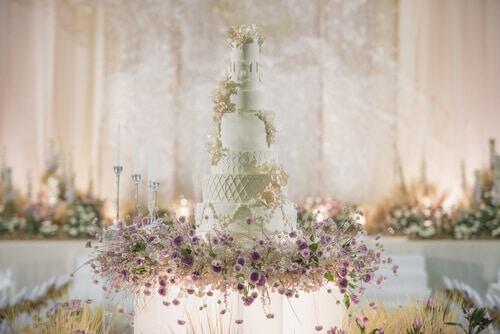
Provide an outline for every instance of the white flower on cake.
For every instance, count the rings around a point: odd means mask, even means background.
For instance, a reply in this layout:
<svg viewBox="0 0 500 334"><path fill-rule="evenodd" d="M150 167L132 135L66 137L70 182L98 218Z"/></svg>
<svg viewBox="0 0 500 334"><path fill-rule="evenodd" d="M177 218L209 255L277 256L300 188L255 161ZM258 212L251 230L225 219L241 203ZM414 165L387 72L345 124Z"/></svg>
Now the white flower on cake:
<svg viewBox="0 0 500 334"><path fill-rule="evenodd" d="M228 45L230 47L234 47L241 48L244 43L248 43L257 42L259 46L259 50L262 51L262 47L264 40L264 38L261 32L255 24L250 24L252 25L232 26L227 31Z"/></svg>

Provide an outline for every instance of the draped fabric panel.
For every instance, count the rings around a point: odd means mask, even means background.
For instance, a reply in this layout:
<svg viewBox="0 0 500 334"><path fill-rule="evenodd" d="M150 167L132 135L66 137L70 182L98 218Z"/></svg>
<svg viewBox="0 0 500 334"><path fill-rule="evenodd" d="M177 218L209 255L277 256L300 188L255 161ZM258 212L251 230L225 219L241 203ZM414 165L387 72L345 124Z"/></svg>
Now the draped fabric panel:
<svg viewBox="0 0 500 334"><path fill-rule="evenodd" d="M495 36L500 20L499 4L493 0L469 1L409 1L405 0L307 1L179 1L9 0L0 3L0 143L6 147L6 161L13 167L15 184L25 188L27 169L40 176L44 169L48 138L60 138L64 151L64 165L76 173L77 187L84 190L92 181L94 191L109 200L115 197L113 167L116 163L117 125L121 127L120 156L124 169L121 181L122 198L132 199L131 175L136 167L143 177L140 196L145 202L148 173L156 173L160 183L159 200L170 201L181 195L201 199L201 178L210 170L205 145L211 124L211 92L224 72L229 55L225 40L227 26L248 23L257 23L266 36L262 58L265 86L273 104L278 131L275 151L290 176L289 194L294 201L309 195L332 195L346 201L368 202L381 198L399 179L400 168L406 181L420 177L424 159L428 178L446 190L460 184L460 160L465 158L468 175L487 162L487 139L499 135L495 128L500 116L498 87L500 43Z"/></svg>
<svg viewBox="0 0 500 334"><path fill-rule="evenodd" d="M465 165L466 181L470 187L473 181L473 171L489 165L490 159L488 142L490 138L500 140L498 125L500 121L500 40L496 37L500 28L500 3L496 1L405 1L400 1L400 9L398 49L399 77L398 108L398 143L403 167L407 179L421 173L422 161L426 161L428 179L455 196L459 195L461 183L461 160Z"/></svg>

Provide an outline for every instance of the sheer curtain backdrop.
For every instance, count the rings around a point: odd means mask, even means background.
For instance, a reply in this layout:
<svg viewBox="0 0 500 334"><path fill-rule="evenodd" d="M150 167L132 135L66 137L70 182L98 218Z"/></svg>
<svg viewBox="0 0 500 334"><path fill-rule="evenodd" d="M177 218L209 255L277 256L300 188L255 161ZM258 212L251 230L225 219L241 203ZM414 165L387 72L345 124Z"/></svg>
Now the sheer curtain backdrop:
<svg viewBox="0 0 500 334"><path fill-rule="evenodd" d="M8 0L0 2L0 145L5 145L7 162L13 169L15 185L25 188L27 170L38 176L44 171L48 138L60 138L65 152L65 162L75 170L78 189L86 189L91 179L96 193L110 200L115 196L112 167L115 163L117 123L121 124L121 154L124 171L122 183L126 191L122 196L129 197L135 155L139 156L139 169L145 181L150 164L156 164L160 183L160 200L171 201L181 195L200 199L202 175L208 172L209 160L204 148L210 125L211 107L210 95L224 71L228 56L225 39L226 26L247 23L258 23L266 36L262 60L265 70L264 82L273 102L278 132L276 148L280 160L290 174L289 196L296 201L308 195L332 195L346 201L371 202L383 196L400 178L398 171L401 164L406 182L421 176L422 160L426 161L428 178L445 191L460 187L460 161L464 158L470 183L473 170L488 164L487 140L491 137L500 138L495 126L500 120L500 41L495 35L500 29L500 3L494 0L460 1L361 0L351 1L186 1ZM157 156L148 158L148 148L156 147Z"/></svg>

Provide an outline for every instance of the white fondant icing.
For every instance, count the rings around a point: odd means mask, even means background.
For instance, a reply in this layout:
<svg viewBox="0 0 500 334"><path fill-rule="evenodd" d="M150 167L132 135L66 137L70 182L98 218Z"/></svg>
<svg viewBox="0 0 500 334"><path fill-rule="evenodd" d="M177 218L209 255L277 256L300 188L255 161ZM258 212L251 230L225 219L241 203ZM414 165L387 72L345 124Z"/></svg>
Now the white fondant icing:
<svg viewBox="0 0 500 334"><path fill-rule="evenodd" d="M210 203L220 202L225 203L247 203L258 198L270 182L270 177L265 174L252 174L248 175L232 174L214 174L205 176L203 187L203 200Z"/></svg>
<svg viewBox="0 0 500 334"><path fill-rule="evenodd" d="M253 174L259 173L258 167L264 164L273 162L275 154L272 150L246 150L244 151L229 151L223 156L222 156L217 165L211 167L211 174Z"/></svg>
<svg viewBox="0 0 500 334"><path fill-rule="evenodd" d="M219 229L224 228L231 231L251 236L258 236L264 233L286 231L295 227L296 223L297 211L294 203L288 203L275 208L271 208L261 205L256 205L237 203L198 203L195 207L195 219L197 223L197 230L202 234L211 232L215 229ZM248 224L244 221L248 216L253 218L253 224Z"/></svg>
<svg viewBox="0 0 500 334"><path fill-rule="evenodd" d="M252 113L235 112L235 113L226 114L222 117L221 134L221 138L222 146L227 149L236 151L247 150L263 150L268 149L266 141L266 132L264 123L257 116Z"/></svg>

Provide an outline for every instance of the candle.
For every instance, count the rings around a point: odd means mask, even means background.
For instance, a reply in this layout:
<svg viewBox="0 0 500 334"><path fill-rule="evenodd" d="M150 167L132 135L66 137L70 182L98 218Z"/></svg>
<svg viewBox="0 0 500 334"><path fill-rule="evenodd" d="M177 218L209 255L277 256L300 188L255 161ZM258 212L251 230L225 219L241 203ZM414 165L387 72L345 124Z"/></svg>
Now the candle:
<svg viewBox="0 0 500 334"><path fill-rule="evenodd" d="M139 174L139 141L137 132L136 130L135 136L134 155L134 174Z"/></svg>
<svg viewBox="0 0 500 334"><path fill-rule="evenodd" d="M118 122L117 127L117 144L116 161L116 166L120 166L120 122Z"/></svg>

